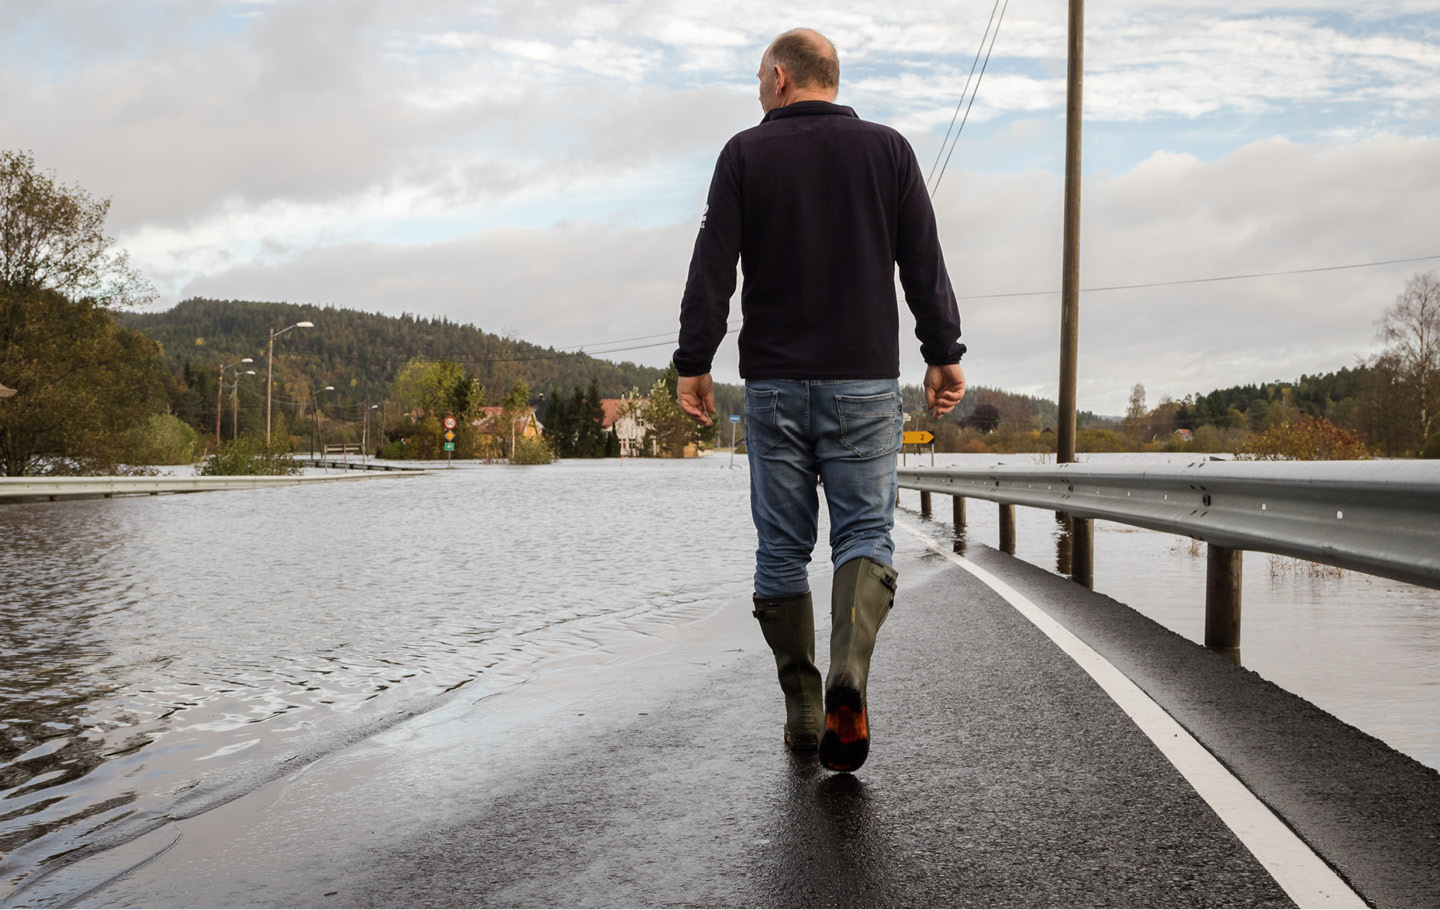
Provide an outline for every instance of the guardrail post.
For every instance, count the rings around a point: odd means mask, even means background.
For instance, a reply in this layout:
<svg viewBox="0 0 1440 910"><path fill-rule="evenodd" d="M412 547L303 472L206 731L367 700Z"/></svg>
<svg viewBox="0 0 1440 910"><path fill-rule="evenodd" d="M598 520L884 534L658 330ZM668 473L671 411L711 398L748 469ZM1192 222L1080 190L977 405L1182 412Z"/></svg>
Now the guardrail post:
<svg viewBox="0 0 1440 910"><path fill-rule="evenodd" d="M1205 631L1204 642L1206 647L1226 654L1237 661L1240 647L1242 564L1243 551L1219 546L1209 542L1207 546L1207 566Z"/></svg>
<svg viewBox="0 0 1440 910"><path fill-rule="evenodd" d="M1072 517L1072 580L1089 589L1094 589L1093 568L1094 519Z"/></svg>
<svg viewBox="0 0 1440 910"><path fill-rule="evenodd" d="M959 495L952 495L952 517L954 533L953 551L958 555L964 555L966 548L966 501L964 497Z"/></svg>
<svg viewBox="0 0 1440 910"><path fill-rule="evenodd" d="M1014 555L1016 535L1015 522L1015 505L1011 503L998 503L999 515L999 525L1000 549L1007 554Z"/></svg>
<svg viewBox="0 0 1440 910"><path fill-rule="evenodd" d="M920 491L921 513L922 518L929 519L932 515L932 504L931 493L928 491Z"/></svg>

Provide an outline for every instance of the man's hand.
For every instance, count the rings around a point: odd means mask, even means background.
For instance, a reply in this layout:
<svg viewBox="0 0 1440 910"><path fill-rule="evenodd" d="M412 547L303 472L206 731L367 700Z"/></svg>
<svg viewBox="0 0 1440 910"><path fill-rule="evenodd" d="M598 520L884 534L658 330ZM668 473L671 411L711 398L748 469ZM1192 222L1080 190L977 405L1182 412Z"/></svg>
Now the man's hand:
<svg viewBox="0 0 1440 910"><path fill-rule="evenodd" d="M677 389L677 398L682 409L691 419L704 426L712 425L711 414L715 413L714 386L710 373L697 376L682 376L678 378Z"/></svg>
<svg viewBox="0 0 1440 910"><path fill-rule="evenodd" d="M966 388L966 382L963 368L958 363L949 365L928 365L923 383L925 391L927 409L933 409L936 418L948 413L963 399Z"/></svg>

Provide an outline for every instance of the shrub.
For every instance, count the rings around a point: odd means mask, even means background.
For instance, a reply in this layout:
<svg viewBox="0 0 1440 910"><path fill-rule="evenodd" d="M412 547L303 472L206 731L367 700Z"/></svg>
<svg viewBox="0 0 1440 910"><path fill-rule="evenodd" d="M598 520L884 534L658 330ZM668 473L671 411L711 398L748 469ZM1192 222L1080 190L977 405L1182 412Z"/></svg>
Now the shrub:
<svg viewBox="0 0 1440 910"><path fill-rule="evenodd" d="M394 460L414 460L419 458L409 438L392 440L381 447L378 453L379 458Z"/></svg>
<svg viewBox="0 0 1440 910"><path fill-rule="evenodd" d="M290 454L290 439L286 436L277 436L269 446L259 437L245 436L234 442L222 445L216 453L209 455L199 467L198 474L206 476L297 475L302 473L302 467Z"/></svg>
<svg viewBox="0 0 1440 910"><path fill-rule="evenodd" d="M1258 435L1252 435L1244 448L1244 456L1251 459L1266 460L1343 460L1368 459L1371 455L1368 447L1360 436L1343 430L1324 418L1316 418L1306 415L1290 423L1270 429Z"/></svg>
<svg viewBox="0 0 1440 910"><path fill-rule="evenodd" d="M172 414L154 414L141 424L130 429L125 435L125 446L126 460L132 464L155 465L177 465L194 463L201 448L199 434L190 426Z"/></svg>
<svg viewBox="0 0 1440 910"><path fill-rule="evenodd" d="M542 439L531 437L524 437L516 440L515 449L510 463L525 465L549 464L554 460L549 445Z"/></svg>
<svg viewBox="0 0 1440 910"><path fill-rule="evenodd" d="M1426 459L1440 459L1440 433L1431 436L1420 449L1419 456Z"/></svg>

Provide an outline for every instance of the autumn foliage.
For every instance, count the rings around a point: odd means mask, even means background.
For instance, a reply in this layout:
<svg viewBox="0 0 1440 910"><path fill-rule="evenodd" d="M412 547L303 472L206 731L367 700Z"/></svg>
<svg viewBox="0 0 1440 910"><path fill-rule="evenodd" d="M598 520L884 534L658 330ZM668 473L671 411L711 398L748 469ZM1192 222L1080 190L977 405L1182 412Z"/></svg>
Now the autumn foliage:
<svg viewBox="0 0 1440 910"><path fill-rule="evenodd" d="M1371 452L1362 437L1342 429L1324 418L1316 418L1306 415L1286 424L1249 437L1244 454L1251 458L1262 460L1354 460L1371 458Z"/></svg>

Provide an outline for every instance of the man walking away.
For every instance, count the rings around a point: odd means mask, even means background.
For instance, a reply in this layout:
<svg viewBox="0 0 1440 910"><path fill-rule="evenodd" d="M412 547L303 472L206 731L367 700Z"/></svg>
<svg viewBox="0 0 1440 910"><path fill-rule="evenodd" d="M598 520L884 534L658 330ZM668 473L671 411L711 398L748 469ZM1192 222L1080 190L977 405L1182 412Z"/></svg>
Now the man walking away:
<svg viewBox="0 0 1440 910"><path fill-rule="evenodd" d="M893 603L896 577L892 537L902 419L899 385L899 320L894 281L897 266L926 365L926 405L942 416L959 402L965 391L958 309L941 254L935 219L914 153L899 132L859 119L851 108L834 104L840 80L834 45L814 30L798 29L781 34L765 52L758 72L762 122L730 139L716 164L681 306L679 346L673 358L679 374L678 400L688 415L707 426L715 409L710 364L726 331L738 260L744 272L739 368L745 383L746 442L751 479L751 507L758 538L753 609L775 658L786 706L785 743L794 751L818 749L821 762L834 771L853 771L867 759L870 738L866 691L874 640ZM817 478L824 483L833 562L831 658L823 689L814 660L814 624L808 572L818 525Z"/></svg>

